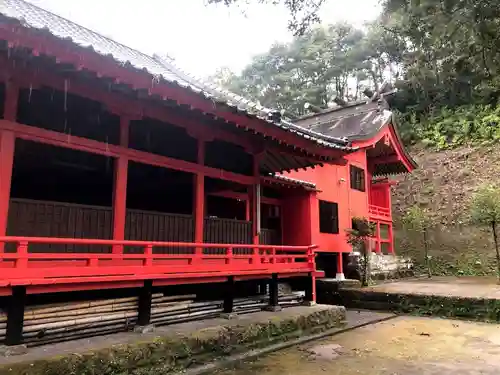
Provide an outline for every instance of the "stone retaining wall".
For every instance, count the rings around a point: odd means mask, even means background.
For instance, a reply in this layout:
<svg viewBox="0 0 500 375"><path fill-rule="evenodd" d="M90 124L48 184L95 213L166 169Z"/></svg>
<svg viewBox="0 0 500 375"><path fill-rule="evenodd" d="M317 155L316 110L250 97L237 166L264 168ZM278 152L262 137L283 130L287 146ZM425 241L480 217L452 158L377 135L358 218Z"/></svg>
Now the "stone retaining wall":
<svg viewBox="0 0 500 375"><path fill-rule="evenodd" d="M427 295L392 293L381 292L359 289L340 289L336 297L332 302L343 304L347 308L394 312L404 314L427 316L435 316L489 322L500 322L500 300L496 299L470 298L463 298L448 296Z"/></svg>
<svg viewBox="0 0 500 375"><path fill-rule="evenodd" d="M218 319L218 324L195 331L179 333L174 326L170 326L172 333L137 342L103 348L84 353L62 355L30 361L22 360L13 363L3 364L0 358L0 375L128 375L165 374L199 365L223 356L244 352L250 349L265 347L272 344L342 326L345 319L345 308L336 306L313 306L296 308L297 313L285 311L271 315L256 312L256 319L245 317L239 322L229 321L222 325Z"/></svg>
<svg viewBox="0 0 500 375"><path fill-rule="evenodd" d="M371 277L376 280L396 279L400 278L413 276L413 263L410 258L389 254L371 253L370 264Z"/></svg>

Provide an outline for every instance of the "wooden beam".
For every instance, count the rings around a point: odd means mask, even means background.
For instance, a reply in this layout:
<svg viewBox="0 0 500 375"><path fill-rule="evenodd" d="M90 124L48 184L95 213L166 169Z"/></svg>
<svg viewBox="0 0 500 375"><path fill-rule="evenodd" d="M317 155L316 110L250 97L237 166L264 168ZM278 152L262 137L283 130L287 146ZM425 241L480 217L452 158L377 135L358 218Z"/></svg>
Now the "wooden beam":
<svg viewBox="0 0 500 375"><path fill-rule="evenodd" d="M145 90L151 95L158 95L164 99L173 100L182 105L186 105L217 117L233 122L239 126L251 129L256 132L290 145L320 156L341 157L346 153L342 150L325 148L308 139L298 136L293 132L289 132L265 121L247 115L226 110L224 105L217 104L212 100L174 83L155 82L158 78L147 72L136 71L115 62L107 57L55 37L40 34L21 26L14 26L8 23L0 24L0 39L8 40L11 46L22 46L32 49L34 55L44 54L50 56L56 57L59 62L73 65L77 69L87 69L96 73L98 77L108 77L117 82L125 83L136 89ZM152 59L152 64L159 63Z"/></svg>
<svg viewBox="0 0 500 375"><path fill-rule="evenodd" d="M251 200L250 198L250 194L246 193L242 193L231 191L218 191L214 192L207 193L207 195L220 197L238 200L247 202ZM280 206L282 203L280 199L274 198L265 197L261 197L261 202L265 204ZM249 218L246 220L248 221L251 219ZM247 217L250 217L249 213Z"/></svg>
<svg viewBox="0 0 500 375"><path fill-rule="evenodd" d="M240 145L251 151L257 146L246 137L219 129L185 115L181 115L171 108L141 100L133 99L119 93L107 91L100 87L95 87L76 78L69 78L47 71L42 74L29 68L14 64L15 60L8 60L4 57L0 57L0 70L9 72L13 81L21 88L37 89L43 86L70 93L102 103L110 112L121 116L123 115L133 118L150 118L171 124L186 129L189 135L196 137L201 134L211 138L223 140Z"/></svg>
<svg viewBox="0 0 500 375"><path fill-rule="evenodd" d="M76 150L118 158L118 157L123 156L130 160L145 164L171 169L194 174L200 172L209 177L219 179L236 182L245 185L251 185L255 182L253 176L247 176L206 166L201 166L195 163L122 147L101 142L48 130L4 120L0 120L0 130L5 130L15 133L16 137L27 140Z"/></svg>
<svg viewBox="0 0 500 375"><path fill-rule="evenodd" d="M373 165L384 164L390 164L394 163L401 162L401 160L397 154L393 154L395 155L383 156L374 158L370 158L369 161L369 163Z"/></svg>

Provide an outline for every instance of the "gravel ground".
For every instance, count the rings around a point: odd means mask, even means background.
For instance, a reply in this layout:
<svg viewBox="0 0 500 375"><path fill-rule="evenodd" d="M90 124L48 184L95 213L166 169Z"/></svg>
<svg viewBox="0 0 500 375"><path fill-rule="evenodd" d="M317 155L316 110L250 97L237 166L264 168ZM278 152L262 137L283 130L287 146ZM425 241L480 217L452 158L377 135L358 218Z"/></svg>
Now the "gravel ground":
<svg viewBox="0 0 500 375"><path fill-rule="evenodd" d="M322 373L332 375L352 375L356 374L373 375L471 375L479 374L488 375L500 375L500 325L431 318L409 317L400 317L391 320L367 326L300 347L292 348L263 357L253 362L241 363L234 368L216 372L220 375L248 375L252 374L281 375L309 375Z"/></svg>

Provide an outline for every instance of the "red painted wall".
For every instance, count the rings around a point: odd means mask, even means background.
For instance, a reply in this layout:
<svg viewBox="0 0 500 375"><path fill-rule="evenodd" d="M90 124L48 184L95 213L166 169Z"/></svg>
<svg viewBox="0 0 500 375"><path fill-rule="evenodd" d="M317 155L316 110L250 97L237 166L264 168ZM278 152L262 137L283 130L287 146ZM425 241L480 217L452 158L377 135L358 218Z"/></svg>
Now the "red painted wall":
<svg viewBox="0 0 500 375"><path fill-rule="evenodd" d="M292 172L286 175L291 177L315 183L319 191L315 195L311 196L310 207L310 226L312 243L319 246L318 251L337 252L347 252L351 251L351 246L347 243L346 230L351 228L351 220L353 216L368 217L368 177L365 178L366 184L365 192L354 190L350 188L350 176L349 167L351 164L365 170L366 173L367 165L365 149L347 156L348 164L344 166L331 165L327 165L304 171ZM323 200L336 203L338 204L339 214L339 234L328 234L319 232L319 200ZM307 225L305 218L297 221L303 225ZM284 211L284 219L288 216ZM295 212L289 211L291 215Z"/></svg>
<svg viewBox="0 0 500 375"><path fill-rule="evenodd" d="M369 199L370 204L377 206L384 207L390 207L389 204L390 185L386 184L374 184L371 189Z"/></svg>
<svg viewBox="0 0 500 375"><path fill-rule="evenodd" d="M316 192L301 191L300 193L288 196L282 200L282 229L283 243L289 245L310 245L316 243L315 233L320 230L315 226L319 225L319 221L311 219L319 215L316 209L317 203Z"/></svg>

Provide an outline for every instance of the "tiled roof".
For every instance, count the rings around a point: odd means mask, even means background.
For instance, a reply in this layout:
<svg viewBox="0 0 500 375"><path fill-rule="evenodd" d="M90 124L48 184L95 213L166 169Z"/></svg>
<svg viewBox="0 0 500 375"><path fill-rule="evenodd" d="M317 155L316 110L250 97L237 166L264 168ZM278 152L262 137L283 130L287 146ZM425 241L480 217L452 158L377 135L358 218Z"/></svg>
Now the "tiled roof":
<svg viewBox="0 0 500 375"><path fill-rule="evenodd" d="M8 18L16 19L25 27L48 30L54 36L64 39L69 39L78 46L91 48L96 52L105 56L110 55L120 64L128 63L138 70L144 70L170 83L175 84L195 92L220 104L224 104L245 114L274 124L284 130L315 142L321 146L338 149L351 150L347 145L347 141L298 126L280 117L277 121L273 116L278 112L263 107L240 96L229 92L212 84L196 78L177 67L173 62L154 56L150 56L128 47L34 5L22 0L0 0L0 14Z"/></svg>
<svg viewBox="0 0 500 375"><path fill-rule="evenodd" d="M297 120L296 124L308 129L335 137L343 137L351 141L370 138L376 134L386 125L391 122L392 114L387 105L367 101L350 104L344 107L338 107L304 117Z"/></svg>
<svg viewBox="0 0 500 375"><path fill-rule="evenodd" d="M402 147L405 156L412 166L417 167L417 164L409 154L404 146L400 136L393 112L392 112L386 99L390 95L394 94L394 90L383 95L377 100L362 101L348 104L344 106L339 106L316 113L305 116L296 120L296 124L305 128L324 134L335 137L343 137L352 142L371 139L388 126L392 127L397 138ZM381 174L400 173L406 169L403 167L392 166Z"/></svg>

